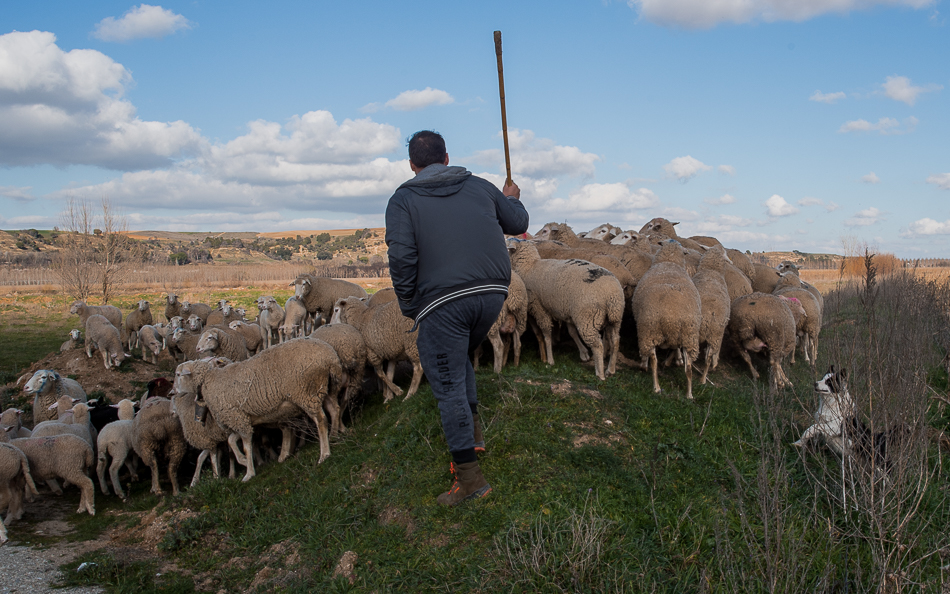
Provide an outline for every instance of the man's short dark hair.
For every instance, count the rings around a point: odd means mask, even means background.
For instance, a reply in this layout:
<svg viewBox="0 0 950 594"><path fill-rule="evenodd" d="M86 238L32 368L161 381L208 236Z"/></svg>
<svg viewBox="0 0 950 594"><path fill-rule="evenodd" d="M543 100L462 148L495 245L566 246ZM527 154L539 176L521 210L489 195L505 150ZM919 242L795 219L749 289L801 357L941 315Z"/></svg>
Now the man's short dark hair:
<svg viewBox="0 0 950 594"><path fill-rule="evenodd" d="M438 132L427 130L421 130L412 135L408 141L408 150L411 163L420 169L424 168L435 163L441 164L445 162L446 151L444 139Z"/></svg>

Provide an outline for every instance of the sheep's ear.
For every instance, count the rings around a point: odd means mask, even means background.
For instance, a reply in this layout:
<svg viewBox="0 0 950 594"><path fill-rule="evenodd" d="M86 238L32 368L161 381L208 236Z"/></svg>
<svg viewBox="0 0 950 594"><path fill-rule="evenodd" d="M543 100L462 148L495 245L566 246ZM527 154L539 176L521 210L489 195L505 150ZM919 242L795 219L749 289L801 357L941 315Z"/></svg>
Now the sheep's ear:
<svg viewBox="0 0 950 594"><path fill-rule="evenodd" d="M288 286L293 286L297 283L294 282L290 282Z"/></svg>
<svg viewBox="0 0 950 594"><path fill-rule="evenodd" d="M60 380L61 378L57 371L53 371L55 370L50 370L50 372L52 379L56 380Z"/></svg>
<svg viewBox="0 0 950 594"><path fill-rule="evenodd" d="M117 404L111 404L107 406L117 409L119 408L119 405Z"/></svg>
<svg viewBox="0 0 950 594"><path fill-rule="evenodd" d="M58 403L54 403L46 409L51 411L54 410L58 407Z"/></svg>
<svg viewBox="0 0 950 594"><path fill-rule="evenodd" d="M229 363L225 358L217 357L212 360L212 365L217 368L222 368L228 365Z"/></svg>

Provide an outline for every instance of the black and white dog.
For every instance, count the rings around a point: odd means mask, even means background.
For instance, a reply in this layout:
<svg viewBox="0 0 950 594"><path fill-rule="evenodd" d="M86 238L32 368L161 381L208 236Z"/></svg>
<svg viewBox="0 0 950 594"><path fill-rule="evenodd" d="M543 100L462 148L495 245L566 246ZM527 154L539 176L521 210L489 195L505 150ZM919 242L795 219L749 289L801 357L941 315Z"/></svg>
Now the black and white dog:
<svg viewBox="0 0 950 594"><path fill-rule="evenodd" d="M886 470L890 467L891 462L888 456L888 442L898 438L900 433L905 432L901 426L873 433L855 413L854 400L848 391L847 382L848 375L845 369L838 371L832 365L824 376L814 384L814 388L819 397L819 407L815 414L815 423L806 429L801 438L792 444L801 448L816 438L821 437L826 445L839 456L854 456L866 462L873 461L874 467Z"/></svg>

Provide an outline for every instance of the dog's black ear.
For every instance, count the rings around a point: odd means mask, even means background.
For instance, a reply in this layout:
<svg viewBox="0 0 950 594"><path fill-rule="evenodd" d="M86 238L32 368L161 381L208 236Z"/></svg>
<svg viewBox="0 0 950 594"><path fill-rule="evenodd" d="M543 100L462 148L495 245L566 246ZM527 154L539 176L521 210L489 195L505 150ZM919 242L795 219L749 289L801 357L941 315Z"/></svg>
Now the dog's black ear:
<svg viewBox="0 0 950 594"><path fill-rule="evenodd" d="M828 373L833 374L835 374L835 368L833 364L829 366L829 370Z"/></svg>
<svg viewBox="0 0 950 594"><path fill-rule="evenodd" d="M839 373L840 375L841 381L843 382L847 381L848 377L848 373L846 369L842 368Z"/></svg>

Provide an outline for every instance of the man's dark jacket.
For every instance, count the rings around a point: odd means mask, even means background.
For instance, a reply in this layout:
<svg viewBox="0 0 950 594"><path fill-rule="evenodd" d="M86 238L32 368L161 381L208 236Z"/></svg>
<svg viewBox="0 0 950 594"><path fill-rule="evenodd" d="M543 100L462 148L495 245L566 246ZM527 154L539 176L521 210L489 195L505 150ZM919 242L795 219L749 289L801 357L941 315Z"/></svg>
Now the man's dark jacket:
<svg viewBox="0 0 950 594"><path fill-rule="evenodd" d="M521 234L527 230L529 217L520 201L503 195L493 184L468 172L465 168L433 163L398 188L389 201L386 212L386 229L390 274L402 313L418 322L436 308L455 299L479 293L507 293L511 269L504 234Z"/></svg>

